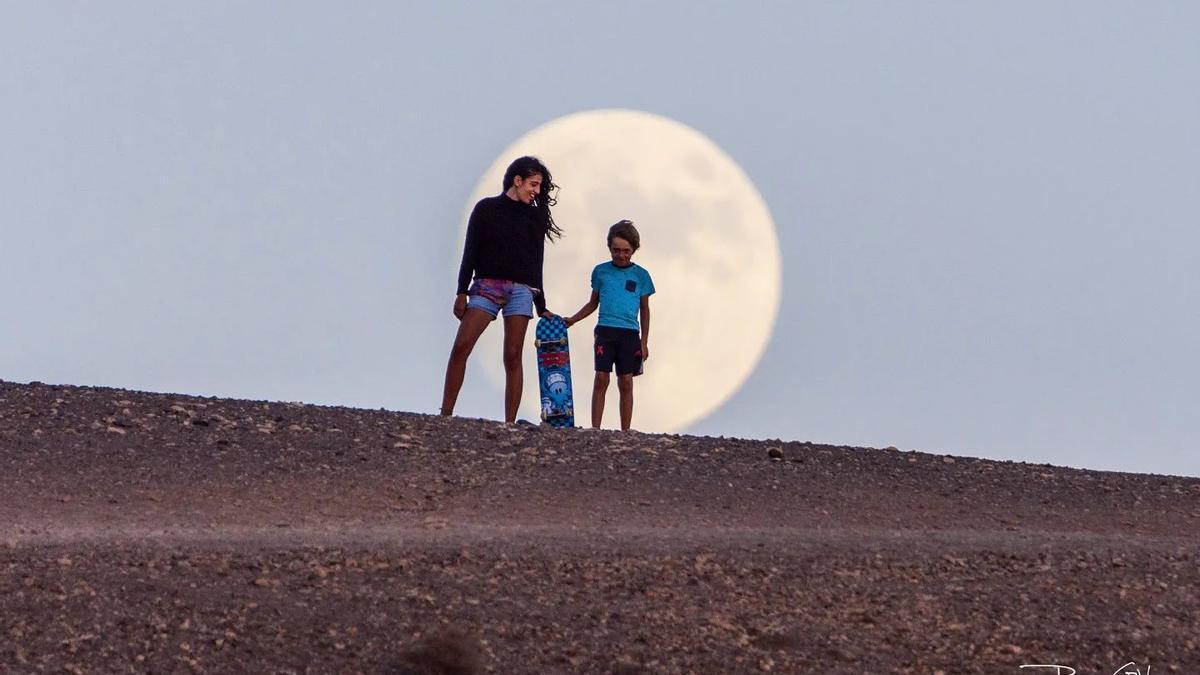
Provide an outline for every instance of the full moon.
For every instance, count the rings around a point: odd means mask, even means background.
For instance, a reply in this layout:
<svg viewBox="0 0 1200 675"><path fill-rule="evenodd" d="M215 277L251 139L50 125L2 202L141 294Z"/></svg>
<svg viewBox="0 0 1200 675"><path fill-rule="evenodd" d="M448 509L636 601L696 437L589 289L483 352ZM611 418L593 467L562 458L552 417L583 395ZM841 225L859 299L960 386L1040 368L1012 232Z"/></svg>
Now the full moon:
<svg viewBox="0 0 1200 675"><path fill-rule="evenodd" d="M677 432L714 411L738 391L759 362L773 330L780 302L781 258L774 224L763 198L737 163L702 133L676 121L640 111L609 109L580 112L555 119L527 133L505 149L480 179L467 206L458 243L465 237L466 219L477 200L501 193L503 172L512 160L525 154L541 158L560 187L552 214L565 236L545 246L544 283L548 310L566 317L576 312L590 299L590 273L595 265L612 260L606 245L607 228L621 219L633 220L641 235L641 246L632 259L650 273L657 291L650 298L649 358L634 385L633 429L651 432ZM576 425L589 426L594 368L592 346L596 313L570 329ZM500 355L501 321L490 325L471 357L474 369L482 368L502 389L504 378ZM540 415L532 321L528 333L521 417L536 421ZM619 428L618 395L614 376L606 397L604 428Z"/></svg>

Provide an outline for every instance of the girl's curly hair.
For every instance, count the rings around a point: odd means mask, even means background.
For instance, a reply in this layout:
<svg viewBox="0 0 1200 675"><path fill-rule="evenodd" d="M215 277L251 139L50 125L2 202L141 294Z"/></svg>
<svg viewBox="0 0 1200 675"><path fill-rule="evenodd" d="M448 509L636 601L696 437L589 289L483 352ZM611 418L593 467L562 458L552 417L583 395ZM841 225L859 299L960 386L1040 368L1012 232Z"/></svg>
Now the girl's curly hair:
<svg viewBox="0 0 1200 675"><path fill-rule="evenodd" d="M562 229L554 222L550 208L556 204L555 193L559 186L554 184L550 172L540 160L531 156L523 156L513 161L508 167L504 176L502 192L505 192L513 186L515 177L519 175L525 180L539 173L543 179L539 192L534 201L534 205L538 210L547 240L551 241L562 236Z"/></svg>

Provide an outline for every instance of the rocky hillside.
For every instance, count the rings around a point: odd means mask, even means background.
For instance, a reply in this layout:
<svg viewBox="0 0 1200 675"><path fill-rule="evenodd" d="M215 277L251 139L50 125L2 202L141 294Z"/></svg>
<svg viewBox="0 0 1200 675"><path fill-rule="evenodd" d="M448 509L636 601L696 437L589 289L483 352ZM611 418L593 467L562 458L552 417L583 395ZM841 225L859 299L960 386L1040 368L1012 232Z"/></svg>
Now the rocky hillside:
<svg viewBox="0 0 1200 675"><path fill-rule="evenodd" d="M910 452L771 441L528 427L390 412L0 381L0 673L52 672L261 673L1027 673L1026 664L1062 664L1086 673L1110 673L1131 662L1144 673L1200 672L1200 479L1087 471Z"/></svg>

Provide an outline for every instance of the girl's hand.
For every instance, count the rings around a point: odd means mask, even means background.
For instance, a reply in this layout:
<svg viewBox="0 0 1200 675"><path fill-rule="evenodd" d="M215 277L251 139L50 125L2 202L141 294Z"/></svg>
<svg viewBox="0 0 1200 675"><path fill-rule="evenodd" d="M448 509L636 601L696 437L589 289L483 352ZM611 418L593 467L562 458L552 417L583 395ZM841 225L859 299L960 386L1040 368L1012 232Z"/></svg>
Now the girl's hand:
<svg viewBox="0 0 1200 675"><path fill-rule="evenodd" d="M456 295L456 298L453 307L453 315L460 320L463 318L467 304L467 295L463 294Z"/></svg>

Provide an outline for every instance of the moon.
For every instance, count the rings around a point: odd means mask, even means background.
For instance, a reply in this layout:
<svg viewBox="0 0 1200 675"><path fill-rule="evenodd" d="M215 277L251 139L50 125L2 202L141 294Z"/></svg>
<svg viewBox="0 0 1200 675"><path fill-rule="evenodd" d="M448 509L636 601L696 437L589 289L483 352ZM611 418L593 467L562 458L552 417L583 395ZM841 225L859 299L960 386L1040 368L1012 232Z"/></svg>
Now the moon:
<svg viewBox="0 0 1200 675"><path fill-rule="evenodd" d="M517 157L530 154L541 159L560 187L552 214L565 236L546 246L543 280L549 310L566 317L574 313L590 299L590 274L594 265L611 260L606 243L607 228L621 219L633 220L643 240L632 260L649 271L657 292L650 297L649 359L634 383L633 429L650 432L677 432L715 411L741 388L761 360L775 325L781 296L781 257L775 226L765 202L747 175L731 157L703 134L673 119L640 111L604 108L559 117L525 134L505 149L481 177L465 209L458 245L465 235L466 221L476 200L501 193L504 169ZM571 364L577 426L589 426L594 367L592 350L596 313L570 329ZM504 378L500 354L502 326L498 320L486 330L470 360L502 389ZM539 397L530 323L520 417L539 419ZM619 428L618 395L614 377L607 393L603 428Z"/></svg>

